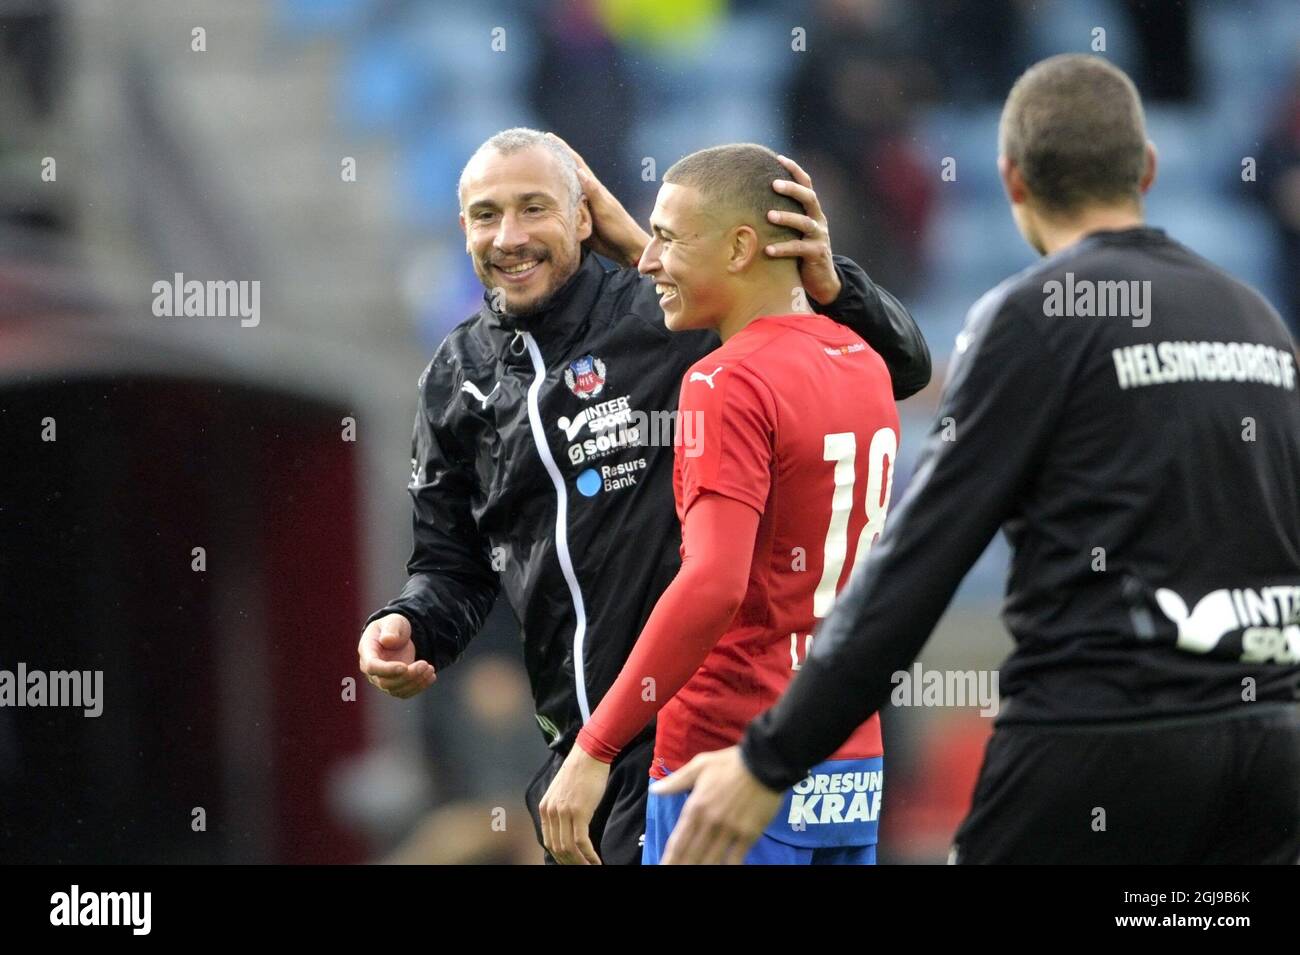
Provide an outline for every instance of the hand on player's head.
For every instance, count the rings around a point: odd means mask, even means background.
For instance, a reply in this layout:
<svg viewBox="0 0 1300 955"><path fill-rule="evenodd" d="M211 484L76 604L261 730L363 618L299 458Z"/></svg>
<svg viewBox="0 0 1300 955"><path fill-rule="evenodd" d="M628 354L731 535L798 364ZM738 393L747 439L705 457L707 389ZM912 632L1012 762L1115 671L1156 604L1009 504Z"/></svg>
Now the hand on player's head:
<svg viewBox="0 0 1300 955"><path fill-rule="evenodd" d="M799 164L785 156L778 156L779 162L791 173L791 179L778 179L773 182L773 191L798 201L804 208L804 214L778 209L769 210L768 219L772 224L790 228L803 234L803 238L769 244L764 251L772 258L800 258L800 278L805 289L815 302L826 304L838 297L841 284L833 262L827 219L808 174Z"/></svg>
<svg viewBox="0 0 1300 955"><path fill-rule="evenodd" d="M573 160L592 219L592 231L585 244L593 251L621 265L634 265L650 238L612 192L602 183L579 153L556 134L548 132L546 137L561 146Z"/></svg>
<svg viewBox="0 0 1300 955"><path fill-rule="evenodd" d="M415 695L436 681L435 669L429 662L416 660L409 619L402 615L393 613L374 621L365 628L358 645L359 667L370 683L392 696L404 699Z"/></svg>

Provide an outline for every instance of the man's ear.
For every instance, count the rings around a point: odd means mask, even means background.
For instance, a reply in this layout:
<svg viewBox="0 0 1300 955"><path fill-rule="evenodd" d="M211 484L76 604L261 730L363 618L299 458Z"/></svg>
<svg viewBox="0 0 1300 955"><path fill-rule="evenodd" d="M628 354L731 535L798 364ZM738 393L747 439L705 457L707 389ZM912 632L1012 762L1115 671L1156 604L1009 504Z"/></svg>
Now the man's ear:
<svg viewBox="0 0 1300 955"><path fill-rule="evenodd" d="M1009 201L1013 204L1022 204L1027 200L1028 190L1018 166L1004 155L999 155L997 162L999 174L1005 192Z"/></svg>
<svg viewBox="0 0 1300 955"><path fill-rule="evenodd" d="M471 252L470 244L468 236L467 223L463 210L458 214L458 220L461 230L465 237L465 246L467 252Z"/></svg>
<svg viewBox="0 0 1300 955"><path fill-rule="evenodd" d="M584 242L591 237L593 230L593 221L587 197L583 195L578 199L577 218L577 236L579 243Z"/></svg>
<svg viewBox="0 0 1300 955"><path fill-rule="evenodd" d="M748 225L740 225L731 230L729 238L729 253L728 271L735 273L742 271L762 255L763 244L754 228Z"/></svg>
<svg viewBox="0 0 1300 955"><path fill-rule="evenodd" d="M1139 183L1139 193L1145 195L1154 183L1157 174L1158 158L1157 149L1153 142L1147 141L1145 152L1145 168Z"/></svg>

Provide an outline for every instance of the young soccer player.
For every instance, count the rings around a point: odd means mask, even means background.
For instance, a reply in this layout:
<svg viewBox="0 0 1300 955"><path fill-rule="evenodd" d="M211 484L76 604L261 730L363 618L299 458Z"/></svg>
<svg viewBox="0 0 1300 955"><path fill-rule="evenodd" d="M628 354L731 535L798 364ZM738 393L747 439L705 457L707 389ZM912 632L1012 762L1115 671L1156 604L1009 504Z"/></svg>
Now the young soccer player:
<svg viewBox="0 0 1300 955"><path fill-rule="evenodd" d="M742 144L703 150L680 161L666 173L651 220L652 236L638 267L653 279L670 330L716 329L724 344L688 369L682 383L678 415L694 416L698 454L676 447L673 489L683 532L682 568L658 602L620 675L587 724L540 805L544 840L557 862L598 863L588 830L604 790L611 760L658 714L652 777L662 779L698 753L734 744L748 721L776 700L807 655L815 621L826 615L841 584L883 529L900 430L888 372L881 358L854 333L809 310L793 263L764 255L765 246L811 224L795 202L770 213L773 180L787 175L777 155L762 146ZM882 749L878 717L872 714L837 751L784 794L785 808L753 850L733 852L729 861L757 863L872 863L882 787ZM685 796L650 798L642 862L657 863Z"/></svg>

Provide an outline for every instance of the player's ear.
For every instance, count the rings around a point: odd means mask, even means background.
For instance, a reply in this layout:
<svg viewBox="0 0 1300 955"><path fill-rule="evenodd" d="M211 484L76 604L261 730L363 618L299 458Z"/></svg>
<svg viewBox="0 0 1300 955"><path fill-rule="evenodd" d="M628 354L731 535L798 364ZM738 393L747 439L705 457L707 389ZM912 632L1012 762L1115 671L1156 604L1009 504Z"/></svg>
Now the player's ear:
<svg viewBox="0 0 1300 955"><path fill-rule="evenodd" d="M593 229L593 220L586 195L580 195L577 206L577 239L582 243L592 236Z"/></svg>
<svg viewBox="0 0 1300 955"><path fill-rule="evenodd" d="M729 236L729 246L730 252L728 266L729 271L736 273L744 270L762 254L762 244L756 231L750 225L741 225L732 229Z"/></svg>
<svg viewBox="0 0 1300 955"><path fill-rule="evenodd" d="M1149 191L1156 178L1158 162L1158 156L1155 144L1147 140L1145 151L1145 168L1139 183L1139 191L1143 196Z"/></svg>
<svg viewBox="0 0 1300 955"><path fill-rule="evenodd" d="M458 222L466 240L465 245L467 252L471 252L470 244L468 234L466 218L463 209L458 215Z"/></svg>
<svg viewBox="0 0 1300 955"><path fill-rule="evenodd" d="M1028 196L1028 190L1025 185L1023 177L1017 165L1004 155L1000 155L997 160L1000 179L1008 199L1013 205L1023 204Z"/></svg>

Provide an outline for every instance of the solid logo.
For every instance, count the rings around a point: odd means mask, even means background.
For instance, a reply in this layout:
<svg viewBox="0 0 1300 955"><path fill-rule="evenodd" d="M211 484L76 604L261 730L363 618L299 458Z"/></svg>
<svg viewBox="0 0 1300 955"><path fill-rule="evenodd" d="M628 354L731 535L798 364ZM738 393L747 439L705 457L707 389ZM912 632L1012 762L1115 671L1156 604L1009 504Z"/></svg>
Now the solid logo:
<svg viewBox="0 0 1300 955"><path fill-rule="evenodd" d="M606 366L603 361L589 354L570 362L564 373L564 380L571 392L580 398L588 400L600 394L605 385Z"/></svg>

